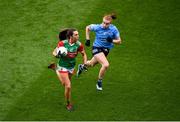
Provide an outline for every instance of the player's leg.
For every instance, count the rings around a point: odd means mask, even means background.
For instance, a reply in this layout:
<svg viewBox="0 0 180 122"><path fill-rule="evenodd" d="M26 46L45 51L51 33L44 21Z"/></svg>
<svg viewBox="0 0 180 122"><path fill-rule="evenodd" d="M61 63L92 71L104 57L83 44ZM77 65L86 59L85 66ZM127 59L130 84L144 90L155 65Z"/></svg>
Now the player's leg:
<svg viewBox="0 0 180 122"><path fill-rule="evenodd" d="M101 68L99 72L97 84L96 85L98 90L102 90L102 81L103 77L105 74L105 73L109 66L109 63L106 57L102 51L101 53L99 53L95 55L94 56L94 57L98 62L99 63L101 64Z"/></svg>
<svg viewBox="0 0 180 122"><path fill-rule="evenodd" d="M94 56L97 61L101 64L101 68L99 74L99 79L102 79L106 71L109 66L109 63L105 55L103 54L105 53L100 52L102 53L99 53Z"/></svg>
<svg viewBox="0 0 180 122"><path fill-rule="evenodd" d="M66 102L67 102L67 106L66 106L68 110L71 110L72 108L72 106L70 102L71 98L71 82L70 81L68 72L62 72L56 71L57 74L59 79L64 86L65 88L65 90L64 94Z"/></svg>
<svg viewBox="0 0 180 122"><path fill-rule="evenodd" d="M79 76L83 71L87 71L88 67L92 67L96 65L98 63L96 59L94 57L90 60L88 60L86 64L80 64L78 65L77 76Z"/></svg>
<svg viewBox="0 0 180 122"><path fill-rule="evenodd" d="M85 66L90 67L91 67L95 66L98 62L93 56L92 59L87 61L87 64L86 62Z"/></svg>
<svg viewBox="0 0 180 122"><path fill-rule="evenodd" d="M65 84L61 76L59 71L57 70L56 69L56 73L57 75L59 80L64 87Z"/></svg>

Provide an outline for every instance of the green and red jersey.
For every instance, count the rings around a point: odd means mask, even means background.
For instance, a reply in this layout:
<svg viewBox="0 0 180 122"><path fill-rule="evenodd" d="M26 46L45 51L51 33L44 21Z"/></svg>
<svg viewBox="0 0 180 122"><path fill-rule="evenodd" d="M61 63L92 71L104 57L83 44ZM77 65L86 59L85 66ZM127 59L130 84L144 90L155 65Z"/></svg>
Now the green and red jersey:
<svg viewBox="0 0 180 122"><path fill-rule="evenodd" d="M76 57L78 54L78 52L82 52L84 49L84 47L80 41L78 41L72 44L69 43L68 40L62 40L64 41L59 41L57 47L60 48L58 47L63 47L63 46L67 49L67 53L68 52L66 56L60 58L58 64L60 65L58 66L64 67L68 69L74 68L76 63Z"/></svg>

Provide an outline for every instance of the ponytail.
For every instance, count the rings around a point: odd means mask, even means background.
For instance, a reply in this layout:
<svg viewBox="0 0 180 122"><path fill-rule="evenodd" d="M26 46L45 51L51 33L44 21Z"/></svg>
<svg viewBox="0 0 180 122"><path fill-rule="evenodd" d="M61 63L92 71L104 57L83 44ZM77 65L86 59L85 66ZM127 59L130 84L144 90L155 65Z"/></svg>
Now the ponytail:
<svg viewBox="0 0 180 122"><path fill-rule="evenodd" d="M110 13L112 14L108 14L103 17L104 19L112 21L113 20L117 19L117 17L115 13Z"/></svg>
<svg viewBox="0 0 180 122"><path fill-rule="evenodd" d="M115 13L111 13L110 15L113 20L117 19L117 17Z"/></svg>

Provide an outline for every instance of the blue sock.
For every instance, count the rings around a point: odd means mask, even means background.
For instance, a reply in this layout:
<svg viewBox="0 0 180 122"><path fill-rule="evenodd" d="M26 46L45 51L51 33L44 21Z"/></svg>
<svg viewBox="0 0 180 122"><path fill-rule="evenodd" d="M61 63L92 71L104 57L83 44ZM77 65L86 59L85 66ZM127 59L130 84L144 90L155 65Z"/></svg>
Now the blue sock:
<svg viewBox="0 0 180 122"><path fill-rule="evenodd" d="M97 83L99 87L102 87L102 79L98 79Z"/></svg>
<svg viewBox="0 0 180 122"><path fill-rule="evenodd" d="M102 79L98 79L98 82L102 82Z"/></svg>

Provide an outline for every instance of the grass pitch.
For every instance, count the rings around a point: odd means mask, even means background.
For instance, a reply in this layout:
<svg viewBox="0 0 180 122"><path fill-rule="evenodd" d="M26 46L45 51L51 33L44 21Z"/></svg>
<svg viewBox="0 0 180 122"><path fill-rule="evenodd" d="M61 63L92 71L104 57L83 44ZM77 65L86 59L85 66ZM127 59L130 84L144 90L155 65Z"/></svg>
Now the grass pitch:
<svg viewBox="0 0 180 122"><path fill-rule="evenodd" d="M74 1L70 0L45 0L41 1L31 0L0 0L0 94L0 120L180 120L180 107L179 103L180 99L180 47L179 35L180 31L180 17L179 13L180 9L180 4L179 0L113 0L78 0ZM47 69L47 65L52 61L57 61L51 55L52 50L56 45L58 40L57 37L60 28L69 27L74 27L78 29L80 33L80 39L84 44L85 36L85 26L92 23L101 23L103 14L112 12L116 12L119 18L113 22L120 30L123 43L119 46L115 46L108 56L110 67L107 72L103 81L103 92L97 92L95 88L98 72L100 66L98 65L82 75L80 78L73 77L72 82L72 99L75 106L75 111L71 112L66 111L63 94L64 90L53 71ZM89 59L91 58L90 48L86 48ZM77 63L81 63L81 56L78 56ZM90 38L93 40L93 36Z"/></svg>

